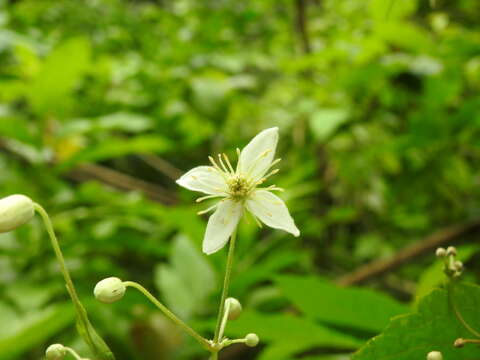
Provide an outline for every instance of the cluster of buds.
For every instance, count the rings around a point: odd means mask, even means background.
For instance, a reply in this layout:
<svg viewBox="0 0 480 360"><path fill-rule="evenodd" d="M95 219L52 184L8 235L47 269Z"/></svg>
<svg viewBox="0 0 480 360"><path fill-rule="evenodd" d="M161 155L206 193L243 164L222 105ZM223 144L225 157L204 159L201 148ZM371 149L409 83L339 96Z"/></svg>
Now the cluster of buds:
<svg viewBox="0 0 480 360"><path fill-rule="evenodd" d="M446 249L441 247L436 249L436 256L440 258L444 261L444 271L447 276L451 278L458 278L462 273L464 269L464 266L462 262L456 259L457 253L456 247L450 246Z"/></svg>

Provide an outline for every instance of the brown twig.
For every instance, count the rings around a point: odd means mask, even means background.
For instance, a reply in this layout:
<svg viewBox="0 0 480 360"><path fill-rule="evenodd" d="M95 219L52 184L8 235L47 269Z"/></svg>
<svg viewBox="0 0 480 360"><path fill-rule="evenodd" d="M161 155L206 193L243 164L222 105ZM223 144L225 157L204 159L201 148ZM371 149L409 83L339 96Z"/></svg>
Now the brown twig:
<svg viewBox="0 0 480 360"><path fill-rule="evenodd" d="M175 203L176 199L170 192L159 186L120 172L97 164L91 164L89 163L80 165L76 168L68 173L66 177L79 181L84 181L94 179L119 189L133 191L137 190L142 192L150 199L167 205L171 205Z"/></svg>
<svg viewBox="0 0 480 360"><path fill-rule="evenodd" d="M158 156L154 155L146 154L148 155L139 155L140 159L141 159L147 164L156 170L170 178L170 179L175 180L179 178L183 173L183 172L171 164L167 161Z"/></svg>
<svg viewBox="0 0 480 360"><path fill-rule="evenodd" d="M436 248L456 240L461 236L465 236L480 230L480 220L478 219L464 224L456 225L440 230L432 234L421 241L402 250L390 259L374 261L359 268L350 273L343 276L337 280L338 285L347 286L362 283L372 278L393 270L406 263L414 258L430 253Z"/></svg>

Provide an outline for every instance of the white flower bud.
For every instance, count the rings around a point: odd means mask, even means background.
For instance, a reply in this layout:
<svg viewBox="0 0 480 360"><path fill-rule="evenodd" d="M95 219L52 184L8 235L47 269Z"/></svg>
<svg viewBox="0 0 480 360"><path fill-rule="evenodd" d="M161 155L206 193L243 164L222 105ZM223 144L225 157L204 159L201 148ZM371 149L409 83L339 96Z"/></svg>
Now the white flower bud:
<svg viewBox="0 0 480 360"><path fill-rule="evenodd" d="M439 257L445 257L447 254L446 250L443 248L441 247L436 249L436 256Z"/></svg>
<svg viewBox="0 0 480 360"><path fill-rule="evenodd" d="M13 195L0 199L0 233L8 232L13 230L17 228L26 223L32 219L34 215L34 208L33 201L29 198L23 195L17 195Z"/></svg>
<svg viewBox="0 0 480 360"><path fill-rule="evenodd" d="M432 351L427 354L427 360L443 360L443 356L441 352L437 351Z"/></svg>
<svg viewBox="0 0 480 360"><path fill-rule="evenodd" d="M67 353L67 351L65 347L61 344L52 344L47 348L46 353L46 359L49 360L63 360Z"/></svg>
<svg viewBox="0 0 480 360"><path fill-rule="evenodd" d="M464 267L464 266L462 262L457 260L458 261L455 261L453 265L455 269L455 270L460 272L463 271Z"/></svg>
<svg viewBox="0 0 480 360"><path fill-rule="evenodd" d="M455 247L451 246L449 246L446 251L448 256L453 255L451 256L455 256L457 255L457 251Z"/></svg>
<svg viewBox="0 0 480 360"><path fill-rule="evenodd" d="M245 338L245 344L250 347L254 347L258 345L259 341L259 338L257 334L251 333L249 334L247 334Z"/></svg>
<svg viewBox="0 0 480 360"><path fill-rule="evenodd" d="M121 279L114 277L109 277L98 282L94 289L94 295L96 299L102 302L107 303L112 303L121 299L125 295L126 288Z"/></svg>
<svg viewBox="0 0 480 360"><path fill-rule="evenodd" d="M240 302L236 299L232 297L228 297L225 302L225 306L229 305L229 310L228 319L231 320L236 320L240 315L242 311L242 306Z"/></svg>

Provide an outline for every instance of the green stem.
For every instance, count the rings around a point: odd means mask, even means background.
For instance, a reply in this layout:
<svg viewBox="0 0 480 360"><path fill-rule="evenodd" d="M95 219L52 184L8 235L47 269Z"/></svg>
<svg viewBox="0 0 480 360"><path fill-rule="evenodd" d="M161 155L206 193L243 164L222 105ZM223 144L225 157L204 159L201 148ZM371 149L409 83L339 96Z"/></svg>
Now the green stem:
<svg viewBox="0 0 480 360"><path fill-rule="evenodd" d="M216 327L214 337L214 344L219 344L220 340L222 324L222 320L224 315L225 303L229 290L231 273L233 265L235 247L236 241L237 230L236 227L231 236L227 259L226 268L221 298L218 315Z"/></svg>
<svg viewBox="0 0 480 360"><path fill-rule="evenodd" d="M184 329L187 333L197 340L203 347L209 351L212 351L211 344L183 321L179 318L157 299L145 288L141 285L135 282L131 281L124 281L123 284L127 287L132 287L138 290L145 296L158 308L172 321L177 325Z"/></svg>
<svg viewBox="0 0 480 360"><path fill-rule="evenodd" d="M467 330L476 337L480 339L480 333L478 332L474 329L466 322L458 309L456 305L454 295L455 281L456 280L450 279L448 283L447 289L448 299L450 306L453 310L454 314L458 320L464 327Z"/></svg>
<svg viewBox="0 0 480 360"><path fill-rule="evenodd" d="M89 321L87 313L79 298L67 268L65 262L58 240L54 231L52 223L48 214L42 206L36 203L33 203L34 208L41 216L48 234L57 259L60 265L60 269L66 284L66 288L75 307L77 315L77 328L79 332L96 357L105 360L110 360L114 359L114 355L103 340L97 333Z"/></svg>
<svg viewBox="0 0 480 360"><path fill-rule="evenodd" d="M65 346L66 351L67 351L77 360L83 360L72 348L66 347Z"/></svg>
<svg viewBox="0 0 480 360"><path fill-rule="evenodd" d="M211 356L209 360L218 360L218 352L212 352Z"/></svg>

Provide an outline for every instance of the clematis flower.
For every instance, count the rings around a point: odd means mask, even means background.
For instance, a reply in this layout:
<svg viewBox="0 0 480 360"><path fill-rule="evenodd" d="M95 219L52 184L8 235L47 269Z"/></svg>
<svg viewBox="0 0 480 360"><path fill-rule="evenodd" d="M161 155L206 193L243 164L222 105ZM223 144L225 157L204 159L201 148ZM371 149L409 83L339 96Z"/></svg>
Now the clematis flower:
<svg viewBox="0 0 480 360"><path fill-rule="evenodd" d="M247 210L252 214L259 224L263 223L268 226L288 232L298 237L300 232L296 226L284 202L271 191L283 191L274 185L267 187L259 187L272 175L277 173L278 169L271 170L281 159L273 160L278 140L278 127L264 130L254 137L246 147L241 151L237 148L238 160L236 169L233 168L229 159L225 154L219 154L217 160L209 156L212 166L202 166L196 167L186 173L176 181L179 185L190 190L201 192L208 195L197 199L197 202L212 198L223 198L212 207L198 213L200 214L215 210L209 218L203 242L203 252L211 254L223 248L237 226L245 210Z"/></svg>

